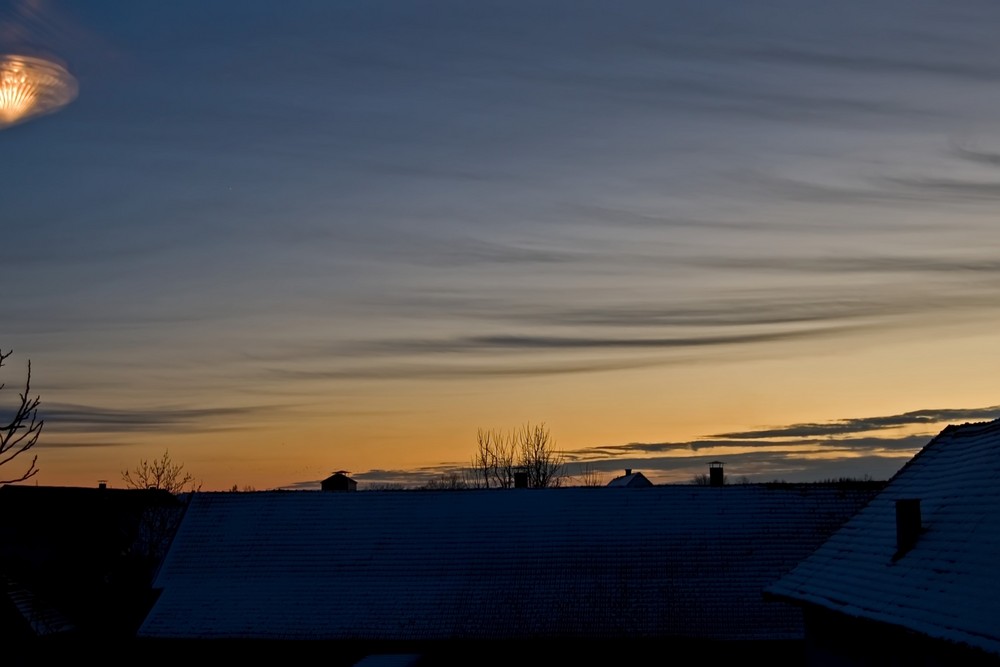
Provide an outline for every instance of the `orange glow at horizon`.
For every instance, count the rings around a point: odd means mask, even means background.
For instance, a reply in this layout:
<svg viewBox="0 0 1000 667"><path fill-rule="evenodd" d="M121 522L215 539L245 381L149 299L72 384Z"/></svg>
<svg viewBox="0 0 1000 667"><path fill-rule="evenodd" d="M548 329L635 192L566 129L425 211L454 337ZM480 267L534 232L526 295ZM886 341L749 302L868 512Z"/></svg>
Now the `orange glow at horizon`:
<svg viewBox="0 0 1000 667"><path fill-rule="evenodd" d="M19 55L0 56L0 130L37 116L53 112L61 108L75 99L78 89L76 80L65 68L53 62L39 58Z"/></svg>

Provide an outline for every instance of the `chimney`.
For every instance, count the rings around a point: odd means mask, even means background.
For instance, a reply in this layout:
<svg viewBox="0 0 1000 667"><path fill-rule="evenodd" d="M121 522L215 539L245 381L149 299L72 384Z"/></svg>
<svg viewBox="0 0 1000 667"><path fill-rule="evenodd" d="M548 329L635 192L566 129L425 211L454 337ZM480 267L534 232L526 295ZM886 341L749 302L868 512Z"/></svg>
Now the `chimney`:
<svg viewBox="0 0 1000 667"><path fill-rule="evenodd" d="M900 558L914 546L921 532L922 524L920 498L909 498L895 500L896 520L896 536L897 550L893 557L894 561Z"/></svg>
<svg viewBox="0 0 1000 667"><path fill-rule="evenodd" d="M98 489L100 490L104 490L108 487L107 486L106 480L98 480Z"/></svg>
<svg viewBox="0 0 1000 667"><path fill-rule="evenodd" d="M720 487L724 485L724 476L723 463L719 461L714 461L709 463L709 486L715 487L719 486Z"/></svg>
<svg viewBox="0 0 1000 667"><path fill-rule="evenodd" d="M628 468L626 468L625 471L625 476L630 476L632 473L632 469Z"/></svg>

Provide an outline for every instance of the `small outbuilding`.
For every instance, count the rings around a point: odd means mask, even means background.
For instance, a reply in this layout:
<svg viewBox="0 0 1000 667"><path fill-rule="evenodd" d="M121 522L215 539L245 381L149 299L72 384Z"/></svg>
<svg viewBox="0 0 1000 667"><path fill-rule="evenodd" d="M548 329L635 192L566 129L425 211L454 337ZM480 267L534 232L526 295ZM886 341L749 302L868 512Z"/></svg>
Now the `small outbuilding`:
<svg viewBox="0 0 1000 667"><path fill-rule="evenodd" d="M641 488L653 486L652 482L640 472L633 472L632 469L625 469L625 475L614 478L606 486L613 487Z"/></svg>
<svg viewBox="0 0 1000 667"><path fill-rule="evenodd" d="M344 471L337 471L327 478L321 481L321 489L324 491L357 491L357 482L346 475Z"/></svg>

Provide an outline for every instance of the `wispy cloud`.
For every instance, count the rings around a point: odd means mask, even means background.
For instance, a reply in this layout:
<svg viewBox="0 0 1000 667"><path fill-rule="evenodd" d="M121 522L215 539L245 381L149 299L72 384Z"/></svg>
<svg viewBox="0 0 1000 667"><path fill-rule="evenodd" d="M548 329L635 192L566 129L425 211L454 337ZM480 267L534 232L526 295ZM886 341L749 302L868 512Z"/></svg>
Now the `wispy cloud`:
<svg viewBox="0 0 1000 667"><path fill-rule="evenodd" d="M603 474L606 481L628 467L660 481L689 482L694 475L704 473L709 462L724 458L727 473L738 479L744 477L751 481L762 482L779 479L787 481L814 481L841 477L887 479L932 439L934 428L940 424L991 420L1000 417L1000 406L966 409L936 408L875 417L849 418L814 424L795 424L767 429L722 434L685 442L623 443L563 451L567 483L574 484L587 470ZM351 476L375 486L419 487L448 474L467 474L464 464L442 463L413 470L368 470ZM915 428L924 432L890 436L871 435L875 432L904 427Z"/></svg>
<svg viewBox="0 0 1000 667"><path fill-rule="evenodd" d="M275 418L280 414L287 414L288 406L268 405L233 407L191 408L178 407L122 408L115 409L93 406L54 403L43 405L39 410L39 417L45 420L48 430L54 428L62 432L84 432L113 434L156 431L166 428L176 432L184 432L216 430L237 430L251 427L263 419Z"/></svg>
<svg viewBox="0 0 1000 667"><path fill-rule="evenodd" d="M968 161L993 167L1000 167L1000 153L975 149L960 145L958 142L952 141L952 149L955 155Z"/></svg>
<svg viewBox="0 0 1000 667"><path fill-rule="evenodd" d="M987 180L974 180L970 178L961 179L936 176L913 176L909 177L895 176L886 178L887 182L900 186L908 196L921 197L932 199L936 202L948 201L965 202L979 200L994 200L1000 197L1000 180L993 179Z"/></svg>
<svg viewBox="0 0 1000 667"><path fill-rule="evenodd" d="M934 368L959 367L977 375L968 387L988 387L992 364L969 365L1000 317L1000 237L991 222L1000 196L1000 151L996 142L1000 48L993 32L1000 10L990 3L731 3L727 5L656 0L433 2L436 13L415 13L410 3L208 3L185 0L179 3L87 3L85 11L45 19L42 2L16 2L0 12L0 41L12 47L34 36L51 40L81 79L81 102L58 116L4 134L2 237L14 248L0 265L0 299L5 341L36 362L48 447L89 446L88 439L141 440L161 430L186 436L259 424L338 424L385 404L447 404L452 413L482 409L473 403L504 380L552 376L552 400L574 401L588 373L618 373L623 403L659 380L663 366L685 364L694 383L724 377L731 362L765 366L778 402L798 357L835 376L865 363L865 372L887 378L902 362L920 367L931 344L940 352ZM666 471L711 452L735 451L775 474L785 466L814 466L805 456L833 450L856 461L890 460L913 444L891 429L922 429L960 413L926 413L768 426L681 443L614 443L572 456L610 466L653 458ZM399 409L387 430L404 431L415 417ZM372 446L370 466L392 468L382 447ZM663 417L652 411L633 426L645 434ZM312 447L296 443L287 460L313 456ZM844 385L839 377L817 384L817 392ZM336 394L351 411L327 410ZM625 419L596 413L581 419Z"/></svg>
<svg viewBox="0 0 1000 667"><path fill-rule="evenodd" d="M823 337L846 332L852 327L846 326L834 327L819 327L803 330L717 335L654 337L629 337L625 336L607 337L527 335L503 334L457 337L446 339L398 339L356 343L351 346L355 349L369 351L384 351L391 354L463 352L517 351L522 352L564 350L627 350L678 349L694 347L708 347L777 342L795 339Z"/></svg>
<svg viewBox="0 0 1000 667"><path fill-rule="evenodd" d="M740 350L744 358L751 354L747 348L756 344L819 339L861 330L867 325L830 327L815 327L802 330L721 335L682 336L658 338L623 337L573 337L526 335L467 336L444 339L396 339L356 342L322 348L304 346L297 352L282 352L286 364L277 367L272 359L261 373L271 379L320 380L367 380L406 379L441 380L480 377L527 377L602 372L700 362L689 357L653 356L654 352L681 352L688 349L733 347ZM385 363L385 358L394 359L393 363ZM327 369L320 366L336 363ZM309 368L300 367L308 362Z"/></svg>
<svg viewBox="0 0 1000 667"><path fill-rule="evenodd" d="M711 437L741 440L758 440L764 438L840 436L907 426L920 426L963 421L987 421L1000 417L1000 405L975 409L933 409L912 411L896 415L845 419L824 423L795 424L776 428L719 434Z"/></svg>
<svg viewBox="0 0 1000 667"><path fill-rule="evenodd" d="M388 365L371 365L325 369L306 369L272 368L265 372L269 377L300 380L366 380L411 379L443 380L482 377L502 378L531 377L615 371L668 365L677 361L651 358L631 358L627 359L597 359L554 361L550 360L528 361L509 360L504 363L485 364L481 363L463 363L447 364L443 363L399 362Z"/></svg>
<svg viewBox="0 0 1000 667"><path fill-rule="evenodd" d="M910 53L904 58L871 53L843 52L797 49L789 47L770 47L746 52L747 57L794 67L814 70L819 68L845 71L857 75L875 76L905 74L919 78L928 76L976 82L993 82L1000 78L1000 69L990 63L979 62L969 59L942 58L932 59L928 53L922 55Z"/></svg>
<svg viewBox="0 0 1000 667"><path fill-rule="evenodd" d="M856 257L778 257L774 256L740 257L693 258L689 262L733 270L761 270L803 273L823 273L833 275L841 275L853 273L925 273L929 274L942 273L952 274L973 273L992 275L1000 275L1000 260L995 258L970 256L958 258L945 258L933 256L905 256L872 255Z"/></svg>
<svg viewBox="0 0 1000 667"><path fill-rule="evenodd" d="M116 437L105 437L98 440L91 441L64 439L57 435L52 438L50 433L46 433L46 437L38 442L37 447L40 449L63 449L72 450L85 449L120 448L125 448L134 446L140 444L138 441L126 440Z"/></svg>

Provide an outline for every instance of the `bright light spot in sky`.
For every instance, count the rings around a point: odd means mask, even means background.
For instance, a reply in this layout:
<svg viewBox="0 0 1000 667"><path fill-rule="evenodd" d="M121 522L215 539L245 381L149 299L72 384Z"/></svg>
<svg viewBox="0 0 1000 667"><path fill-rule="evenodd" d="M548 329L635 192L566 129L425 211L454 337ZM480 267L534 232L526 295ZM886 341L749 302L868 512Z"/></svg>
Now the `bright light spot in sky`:
<svg viewBox="0 0 1000 667"><path fill-rule="evenodd" d="M39 58L17 55L0 56L0 130L34 117L56 111L75 99L78 89L76 80L66 69L56 63Z"/></svg>

